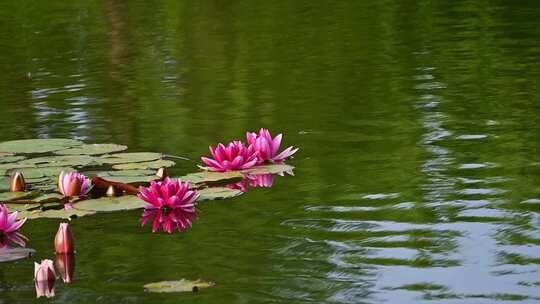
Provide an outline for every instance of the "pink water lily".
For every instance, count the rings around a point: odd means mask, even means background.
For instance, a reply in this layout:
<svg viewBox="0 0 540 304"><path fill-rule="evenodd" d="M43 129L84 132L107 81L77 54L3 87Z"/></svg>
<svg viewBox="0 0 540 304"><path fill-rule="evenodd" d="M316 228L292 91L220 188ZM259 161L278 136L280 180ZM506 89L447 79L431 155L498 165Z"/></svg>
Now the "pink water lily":
<svg viewBox="0 0 540 304"><path fill-rule="evenodd" d="M256 165L258 161L258 152L246 146L240 141L234 141L225 146L220 143L215 149L210 146L209 149L214 159L203 157L200 159L208 166L211 171L221 172L247 169Z"/></svg>
<svg viewBox="0 0 540 304"><path fill-rule="evenodd" d="M66 197L82 196L86 196L92 188L91 180L82 174L76 172L72 172L68 173L61 172L59 176L58 183L60 193Z"/></svg>
<svg viewBox="0 0 540 304"><path fill-rule="evenodd" d="M258 165L266 161L275 162L280 162L291 156L298 151L298 148L295 149L293 146L287 147L283 152L278 153L281 143L282 138L282 134L278 134L274 139L268 129L261 128L258 134L254 132L246 132L246 138L251 150L258 153Z"/></svg>
<svg viewBox="0 0 540 304"><path fill-rule="evenodd" d="M9 213L9 211L6 205L0 205L0 247L5 247L9 242L13 242L23 247L25 246L25 237L17 232L23 225L26 221L26 218L19 220L17 218L18 212Z"/></svg>
<svg viewBox="0 0 540 304"><path fill-rule="evenodd" d="M144 211L141 220L141 225L144 226L148 221L152 220L152 232L157 232L161 229L166 232L171 234L176 231L183 231L191 227L193 221L197 218L197 214L195 210L187 211L183 209L178 208L170 210L156 209L148 209Z"/></svg>
<svg viewBox="0 0 540 304"><path fill-rule="evenodd" d="M189 182L182 183L179 179L173 180L168 177L161 181L152 181L149 187L140 187L138 197L146 202L145 209L160 209L164 208L175 209L179 208L185 211L194 212L195 206L195 202L199 196L198 192L194 190L189 190L190 186Z"/></svg>

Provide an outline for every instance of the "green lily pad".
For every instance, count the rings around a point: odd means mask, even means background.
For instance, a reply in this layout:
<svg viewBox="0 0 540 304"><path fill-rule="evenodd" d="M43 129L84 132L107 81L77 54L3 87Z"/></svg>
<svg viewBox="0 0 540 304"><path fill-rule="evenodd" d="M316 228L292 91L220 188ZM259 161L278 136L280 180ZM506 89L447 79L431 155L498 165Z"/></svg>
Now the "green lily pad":
<svg viewBox="0 0 540 304"><path fill-rule="evenodd" d="M116 152L122 151L127 149L127 146L114 144L85 144L74 148L70 148L65 150L54 151L55 154L64 155L98 155Z"/></svg>
<svg viewBox="0 0 540 304"><path fill-rule="evenodd" d="M220 172L203 171L201 172L191 173L178 178L184 182L189 182L195 184L206 182L211 182L224 181L234 179L241 179L243 176L240 171Z"/></svg>
<svg viewBox="0 0 540 304"><path fill-rule="evenodd" d="M130 183L146 183L157 179L158 178L154 173L154 171L142 170L128 170L124 171L110 171L98 173L98 176L103 178L109 181L116 182L125 183L129 184ZM140 172L129 172L131 171L140 171L149 172L151 175L145 174L140 174ZM126 173L123 176L122 173Z"/></svg>
<svg viewBox="0 0 540 304"><path fill-rule="evenodd" d="M70 220L72 219L95 214L96 212L88 210L83 210L73 209L69 210L59 209L51 209L47 210L39 210L25 211L19 212L17 219L28 218L28 219L49 218L66 219Z"/></svg>
<svg viewBox="0 0 540 304"><path fill-rule="evenodd" d="M259 166L257 166L246 170L240 171L244 174L251 174L255 175L266 174L280 174L287 173L292 175L292 173L295 167L285 164L281 163L283 164L271 164Z"/></svg>
<svg viewBox="0 0 540 304"><path fill-rule="evenodd" d="M10 212L19 211L24 211L37 208L41 206L42 205L38 203L26 204L8 204L10 203L6 204L8 209Z"/></svg>
<svg viewBox="0 0 540 304"><path fill-rule="evenodd" d="M16 200L29 199L33 198L39 195L37 194L39 193L31 192L2 192L4 193L0 193L0 202L11 202Z"/></svg>
<svg viewBox="0 0 540 304"><path fill-rule="evenodd" d="M17 140L4 142L0 143L0 151L4 152L17 153L44 153L61 150L71 147L79 146L83 144L82 142L76 140L68 139L28 139L26 140Z"/></svg>
<svg viewBox="0 0 540 304"><path fill-rule="evenodd" d="M64 197L61 194L57 193L47 193L49 194L44 194L33 199L32 200L37 203L44 204L48 203L57 202L61 201Z"/></svg>
<svg viewBox="0 0 540 304"><path fill-rule="evenodd" d="M151 283L144 285L145 290L149 292L160 293L186 292L196 292L202 288L207 288L215 286L215 283L203 281L199 279L195 281L185 280L187 279L182 279L177 281L163 281L159 282Z"/></svg>
<svg viewBox="0 0 540 304"><path fill-rule="evenodd" d="M95 164L95 158L87 155L64 155L60 156L47 156L29 159L24 160L17 163L23 167L33 166L38 167L53 167L76 166L81 167Z"/></svg>
<svg viewBox="0 0 540 304"><path fill-rule="evenodd" d="M12 169L7 172L8 175L10 175L16 171L21 171L26 181L32 183L37 183L41 182L38 179L46 177L52 177L57 178L62 171L67 172L72 172L76 170L71 167L43 167L41 168L28 168Z"/></svg>
<svg viewBox="0 0 540 304"><path fill-rule="evenodd" d="M35 253L35 250L30 248L11 248L8 247L0 249L0 262L7 262L14 261L30 257L31 255Z"/></svg>
<svg viewBox="0 0 540 304"><path fill-rule="evenodd" d="M133 152L131 153L119 153L115 154L107 155L97 158L97 162L98 161L103 164L122 164L127 163L146 162L153 161L161 159L161 154L157 153L149 152Z"/></svg>
<svg viewBox="0 0 540 304"><path fill-rule="evenodd" d="M124 195L126 196L114 197L104 197L100 198L81 201L73 205L75 209L80 210L92 211L99 212L106 212L126 210L132 210L142 208L145 203L136 196L132 195Z"/></svg>
<svg viewBox="0 0 540 304"><path fill-rule="evenodd" d="M158 160L148 162L130 163L121 164L113 165L112 169L121 170L127 170L148 169L154 169L156 170L163 167L164 168L171 167L175 165L175 161L167 160L160 159Z"/></svg>
<svg viewBox="0 0 540 304"><path fill-rule="evenodd" d="M200 195L197 201L219 200L224 199L231 198L242 195L244 193L243 192L237 189L232 189L225 187L209 187L211 188L206 188L199 190L198 191Z"/></svg>
<svg viewBox="0 0 540 304"><path fill-rule="evenodd" d="M6 177L0 177L0 191L8 191L10 188L10 178Z"/></svg>
<svg viewBox="0 0 540 304"><path fill-rule="evenodd" d="M12 163L17 162L26 158L27 157L21 156L3 156L5 157L0 157L0 163Z"/></svg>

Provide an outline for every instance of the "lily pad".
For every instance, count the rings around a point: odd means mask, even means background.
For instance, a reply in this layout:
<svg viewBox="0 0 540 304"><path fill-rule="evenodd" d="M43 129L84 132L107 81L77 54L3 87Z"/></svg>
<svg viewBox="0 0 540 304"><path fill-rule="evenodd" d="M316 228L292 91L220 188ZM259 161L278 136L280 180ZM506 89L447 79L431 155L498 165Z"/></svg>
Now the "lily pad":
<svg viewBox="0 0 540 304"><path fill-rule="evenodd" d="M17 140L0 143L0 151L4 152L17 153L44 153L61 150L71 147L79 146L83 144L82 142L76 140L68 139L29 139L25 140Z"/></svg>
<svg viewBox="0 0 540 304"><path fill-rule="evenodd" d="M18 213L17 219L26 218L30 219L45 218L51 218L66 219L71 220L71 219L95 214L95 211L73 209L69 210L59 209L51 209L47 210L43 210L23 211Z"/></svg>
<svg viewBox="0 0 540 304"><path fill-rule="evenodd" d="M31 183L35 183L44 182L37 179L45 177L58 177L62 171L67 172L71 172L76 170L71 167L44 167L42 168L30 168L12 169L7 172L7 175L11 175L13 172L18 171L22 172L23 176L24 176L26 181Z"/></svg>
<svg viewBox="0 0 540 304"><path fill-rule="evenodd" d="M6 177L0 177L0 191L6 191L10 189L10 178Z"/></svg>
<svg viewBox="0 0 540 304"><path fill-rule="evenodd" d="M11 248L7 247L5 248L1 248L0 251L0 262L8 262L22 259L30 257L31 255L35 253L35 250L30 248Z"/></svg>
<svg viewBox="0 0 540 304"><path fill-rule="evenodd" d="M29 159L24 160L17 163L23 167L33 166L38 167L53 167L76 166L81 167L95 164L95 158L87 155L64 155L60 156L47 156Z"/></svg>
<svg viewBox="0 0 540 304"><path fill-rule="evenodd" d="M243 170L242 173L247 174L259 175L262 174L280 174L287 173L291 175L295 167L285 164L269 164L267 165L258 166L245 170Z"/></svg>
<svg viewBox="0 0 540 304"><path fill-rule="evenodd" d="M163 167L164 168L170 167L175 165L175 161L167 160L160 159L158 160L148 162L130 163L121 164L113 165L112 169L121 170L127 170L148 169L154 169L156 170Z"/></svg>
<svg viewBox="0 0 540 304"><path fill-rule="evenodd" d="M153 161L161 159L161 154L157 153L149 152L133 152L131 153L120 153L108 155L105 155L97 159L100 163L105 164L122 164L127 163L146 162Z"/></svg>
<svg viewBox="0 0 540 304"><path fill-rule="evenodd" d="M150 170L127 170L123 171L110 171L102 172L98 173L98 176L103 178L109 181L115 182L126 183L144 183L152 181L158 179L154 171Z"/></svg>
<svg viewBox="0 0 540 304"><path fill-rule="evenodd" d="M47 193L49 194L44 194L40 196L33 199L32 200L37 203L44 204L48 203L57 202L61 201L64 197L61 194L57 193Z"/></svg>
<svg viewBox="0 0 540 304"><path fill-rule="evenodd" d="M42 205L38 203L26 204L9 204L8 202L7 207L10 212L17 211L24 211L33 209L37 208L41 206Z"/></svg>
<svg viewBox="0 0 540 304"><path fill-rule="evenodd" d="M229 198L232 198L243 194L244 192L241 191L237 189L232 189L225 187L209 187L211 188L207 188L199 190L198 191L200 195L197 201L218 200Z"/></svg>
<svg viewBox="0 0 540 304"><path fill-rule="evenodd" d="M71 148L54 152L55 154L64 155L98 155L116 152L122 151L127 149L127 146L114 144L85 144L74 148Z"/></svg>
<svg viewBox="0 0 540 304"><path fill-rule="evenodd" d="M240 179L244 176L240 171L220 172L202 171L204 172L199 172L188 174L179 178L181 181L186 182L186 181L195 184L206 182L211 182L224 181L232 179Z"/></svg>
<svg viewBox="0 0 540 304"><path fill-rule="evenodd" d="M10 163L17 162L26 158L27 157L21 156L2 156L4 157L0 157L0 163Z"/></svg>
<svg viewBox="0 0 540 304"><path fill-rule="evenodd" d="M182 279L177 281L163 281L159 282L151 283L144 285L145 290L149 292L160 293L186 292L196 292L202 288L207 288L215 286L215 283L203 281L199 279L195 281L185 280L187 279Z"/></svg>
<svg viewBox="0 0 540 304"><path fill-rule="evenodd" d="M124 195L126 196L114 197L104 197L100 198L81 201L73 205L75 209L79 210L83 210L97 212L107 212L125 210L132 210L142 208L145 203L136 196L132 195Z"/></svg>
<svg viewBox="0 0 540 304"><path fill-rule="evenodd" d="M34 192L2 192L4 193L0 193L0 202L11 202L16 200L29 199L30 199L39 195L38 194Z"/></svg>

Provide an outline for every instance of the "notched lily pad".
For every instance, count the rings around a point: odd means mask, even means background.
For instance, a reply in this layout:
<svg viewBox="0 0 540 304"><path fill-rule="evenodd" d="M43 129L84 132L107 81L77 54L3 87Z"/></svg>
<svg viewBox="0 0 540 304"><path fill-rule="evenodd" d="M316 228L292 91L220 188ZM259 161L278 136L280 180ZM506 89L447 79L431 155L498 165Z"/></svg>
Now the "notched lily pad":
<svg viewBox="0 0 540 304"><path fill-rule="evenodd" d="M87 155L62 155L60 156L47 156L35 158L28 159L21 161L17 163L22 167L27 167L31 166L40 167L58 167L73 166L80 167L92 165L96 164L95 158Z"/></svg>
<svg viewBox="0 0 540 304"><path fill-rule="evenodd" d="M155 174L155 171L149 170L125 170L123 171L107 171L98 173L97 175L109 181L115 182L126 183L144 183L152 181L158 178Z"/></svg>
<svg viewBox="0 0 540 304"><path fill-rule="evenodd" d="M10 175L16 171L21 171L24 176L27 182L34 183L44 182L37 179L46 177L58 177L62 171L67 172L71 172L76 170L71 167L44 167L42 168L28 168L12 169L7 172L7 175Z"/></svg>
<svg viewBox="0 0 540 304"><path fill-rule="evenodd" d="M112 169L119 170L131 170L148 169L152 169L156 170L163 167L164 168L171 167L175 165L175 161L161 159L157 160L148 162L130 163L113 165Z"/></svg>
<svg viewBox="0 0 540 304"><path fill-rule="evenodd" d="M282 174L287 173L291 175L293 174L294 167L289 165L283 164L269 164L267 165L257 166L250 169L239 171L220 172L206 171L188 174L179 178L183 181L188 181L194 184L197 184L205 182L218 182L225 181L233 179L241 178L248 174L254 175L267 174ZM204 167L201 167L203 170L208 168Z"/></svg>
<svg viewBox="0 0 540 304"><path fill-rule="evenodd" d="M0 143L0 151L4 152L15 153L44 153L51 152L68 148L82 145L83 143L79 141L70 139L29 139L25 140L17 140L4 142Z"/></svg>
<svg viewBox="0 0 540 304"><path fill-rule="evenodd" d="M73 209L69 210L59 209L50 209L48 210L41 210L25 211L19 212L17 218L21 219L22 218L34 219L41 218L51 218L66 219L70 220L74 218L77 218L89 215L92 215L96 213L95 211Z"/></svg>
<svg viewBox="0 0 540 304"><path fill-rule="evenodd" d="M232 189L225 187L209 187L211 188L206 188L199 190L198 191L200 195L197 201L219 200L229 198L231 198L242 195L244 192L241 191L237 189Z"/></svg>
<svg viewBox="0 0 540 304"><path fill-rule="evenodd" d="M242 171L242 173L247 174L257 175L264 174L281 174L286 173L292 175L293 175L293 171L295 167L285 164L281 163L283 164L270 164L266 165L258 166L245 170Z"/></svg>
<svg viewBox="0 0 540 304"><path fill-rule="evenodd" d="M22 259L30 257L31 255L35 253L35 250L30 248L11 248L7 247L5 248L0 248L0 262L8 262Z"/></svg>
<svg viewBox="0 0 540 304"><path fill-rule="evenodd" d="M0 157L0 162L1 164L6 163L12 163L20 161L26 158L27 157L21 156L3 156L5 157Z"/></svg>
<svg viewBox="0 0 540 304"><path fill-rule="evenodd" d="M127 146L114 144L85 144L74 148L70 148L65 150L55 151L54 154L65 155L98 155L116 152L122 151L127 149Z"/></svg>
<svg viewBox="0 0 540 304"><path fill-rule="evenodd" d="M177 281L163 281L159 282L151 283L144 285L145 290L149 292L160 293L188 292L196 292L203 288L207 288L215 286L215 283L203 281L199 279L195 281L185 280L187 279L182 279Z"/></svg>
<svg viewBox="0 0 540 304"><path fill-rule="evenodd" d="M10 202L18 200L26 199L30 199L38 196L39 194L35 192L2 192L4 193L0 193L0 202Z"/></svg>
<svg viewBox="0 0 540 304"><path fill-rule="evenodd" d="M161 159L161 154L157 153L149 152L132 152L130 153L120 153L108 155L105 155L97 159L100 163L105 164L121 164L128 163L147 162L156 160Z"/></svg>
<svg viewBox="0 0 540 304"><path fill-rule="evenodd" d="M98 212L106 212L126 210L132 210L141 208L144 206L144 202L137 197L133 195L124 195L126 196L114 197L103 197L95 199L86 200L78 202L73 205L75 209L80 210L84 210Z"/></svg>

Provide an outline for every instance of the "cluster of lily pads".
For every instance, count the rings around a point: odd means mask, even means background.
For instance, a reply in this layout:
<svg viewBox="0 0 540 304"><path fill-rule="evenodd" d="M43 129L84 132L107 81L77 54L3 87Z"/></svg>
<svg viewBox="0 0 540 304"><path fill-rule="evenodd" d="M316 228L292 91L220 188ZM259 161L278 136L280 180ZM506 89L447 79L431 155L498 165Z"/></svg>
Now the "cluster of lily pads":
<svg viewBox="0 0 540 304"><path fill-rule="evenodd" d="M167 177L167 168L175 165L174 158L155 152L125 152L126 146L114 144L88 144L72 139L33 139L9 141L0 144L0 262L14 260L28 256L33 250L24 247L26 238L17 232L27 219L48 218L70 219L92 215L96 213L138 209L144 209L141 221L142 226L152 220L152 232L162 230L169 233L189 228L197 215L196 206L198 202L236 197L255 187L271 187L275 175L293 174L293 167L283 163L284 159L291 156L298 150L290 147L279 153L282 134L273 138L268 130L262 129L257 133L247 133L248 146L238 140L226 145L219 144L215 149L210 147L213 158L201 158L208 167L198 166L202 170L174 178ZM181 281L183 288L191 281L181 280L158 285L170 286ZM45 262L43 276L49 275ZM10 247L10 243L17 244L21 247ZM200 282L195 287L205 285ZM149 284L148 289L155 285Z"/></svg>

